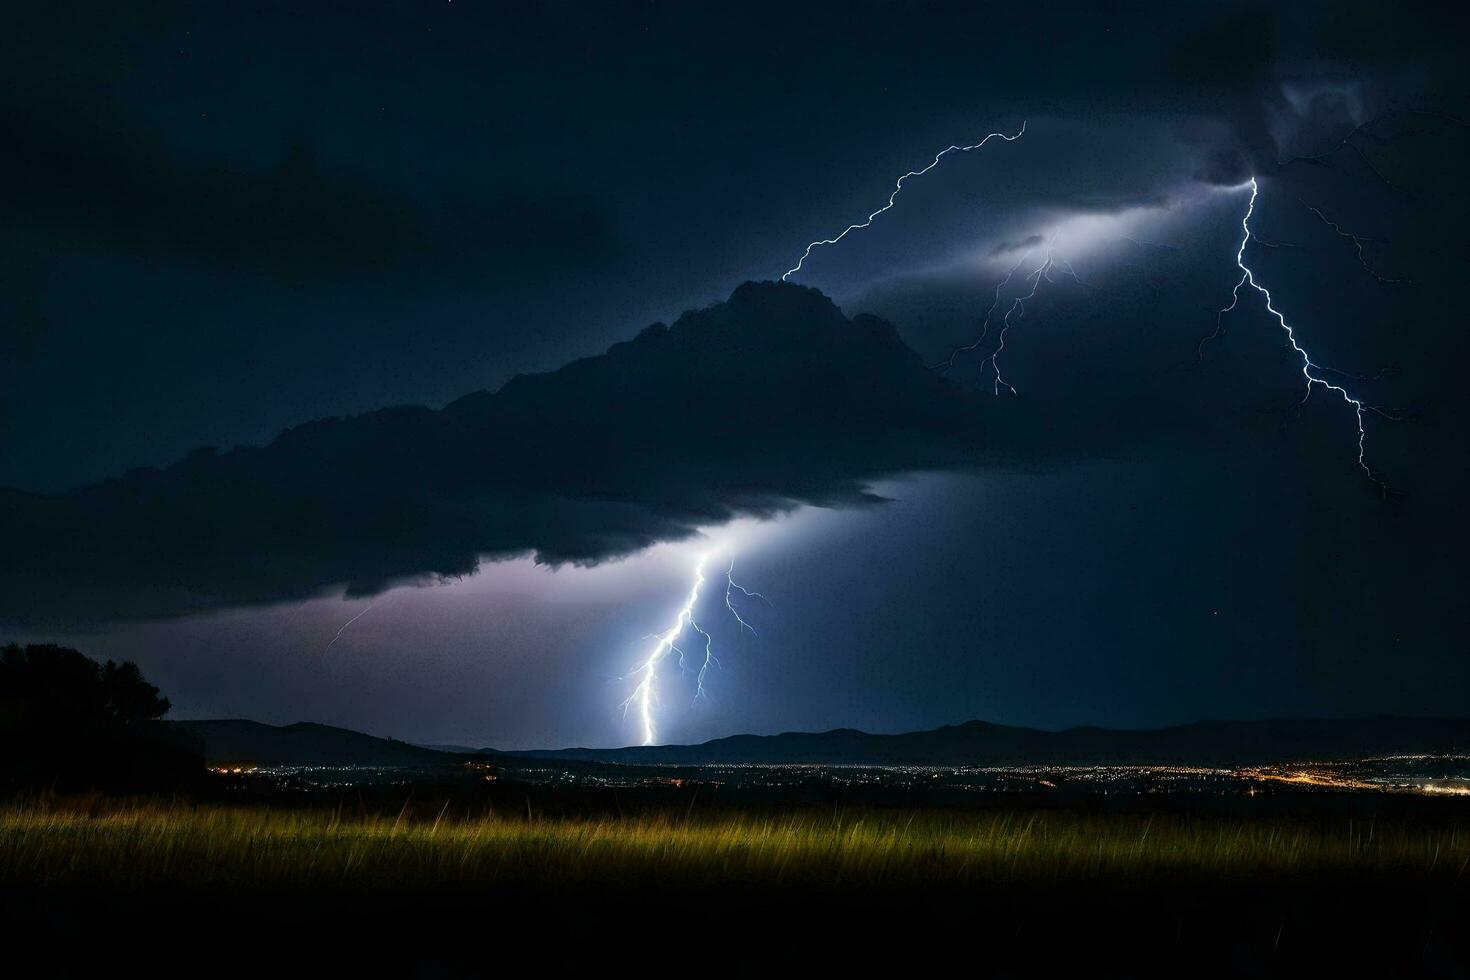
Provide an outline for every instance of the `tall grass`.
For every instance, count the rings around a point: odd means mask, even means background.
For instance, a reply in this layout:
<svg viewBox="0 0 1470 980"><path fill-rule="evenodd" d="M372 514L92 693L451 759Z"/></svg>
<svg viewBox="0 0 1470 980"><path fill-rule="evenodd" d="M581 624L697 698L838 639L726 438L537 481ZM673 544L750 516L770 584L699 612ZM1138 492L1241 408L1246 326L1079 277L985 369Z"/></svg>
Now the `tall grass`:
<svg viewBox="0 0 1470 980"><path fill-rule="evenodd" d="M1317 875L1470 883L1470 835L1456 827L1429 827L1410 821L1334 821L1158 815L920 810L807 811L791 813L658 811L617 818L537 818L521 814L345 815L340 811L145 803L85 810L34 802L0 809L0 884L44 887L301 889L306 890L436 890L529 884L548 889L645 884L742 886L800 885L858 890L905 886L1102 881L1149 884L1173 879L1243 881Z"/></svg>

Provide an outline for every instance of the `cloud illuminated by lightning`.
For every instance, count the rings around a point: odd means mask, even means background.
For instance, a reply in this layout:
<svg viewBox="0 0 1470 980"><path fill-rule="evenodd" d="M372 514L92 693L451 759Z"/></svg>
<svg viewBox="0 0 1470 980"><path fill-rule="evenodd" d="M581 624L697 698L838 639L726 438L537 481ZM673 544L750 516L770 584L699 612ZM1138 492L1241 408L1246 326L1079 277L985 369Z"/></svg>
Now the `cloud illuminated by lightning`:
<svg viewBox="0 0 1470 980"><path fill-rule="evenodd" d="M1353 410L1357 428L1357 464L1385 494L1389 487L1367 461L1365 413L1372 412L1392 420L1397 417L1362 400L1328 376L1357 380L1370 380L1333 369L1315 361L1297 339L1295 330L1275 304L1274 298L1246 262L1246 250L1252 242L1270 248L1293 247L1289 244L1259 239L1250 224L1260 192L1257 178L1250 178L1250 198L1241 222L1242 236L1236 252L1236 265L1242 274L1233 288L1230 304L1217 311L1216 330L1199 344L1201 358L1206 344L1223 333L1225 317L1239 306L1243 285L1262 295L1266 310L1276 320L1299 359L1306 388L1300 404L1305 404L1316 385L1337 394ZM686 672L690 667L679 641L687 629L702 637L704 650L696 676L696 700L704 697L707 671L720 663L713 653L713 637L696 621L695 610L706 582L705 570L715 552L699 555L688 594L666 629L649 637L655 642L638 666L625 676L639 679L635 689L623 703L624 713L636 708L643 744L654 745L659 735L654 713L658 702L658 668L673 653ZM1001 320L996 346L981 360L993 373L993 392L998 396L1002 387L1016 395L1018 390L1004 377L999 361L1014 320L1025 315L1027 303L1036 297L1042 282L1055 283L1057 275L1065 275L1081 286L1097 288L1081 278L1070 261L1056 251L1057 231L1053 231L1042 244L1028 248L995 286L976 341L956 348L936 368L951 368L959 355L980 349L1007 287L1040 247L1045 255L1023 279L1030 290L1012 298ZM782 275L783 281L801 270L814 248L838 243L851 232L868 227L879 216L893 207L907 179L932 171L947 153L976 150L995 137L1014 142L1025 132L1025 123L1016 134L992 133L971 146L953 145L939 152L926 167L900 176L886 204L861 223L850 225L838 235L808 244L797 264ZM725 570L724 606L742 631L756 629L743 617L733 602L735 594L765 601L765 597L733 581L733 558ZM1363 246L1372 240L1346 231L1319 210L1308 206L1318 218L1355 246L1360 264L1380 282L1395 282L1379 276L1367 263ZM1136 245L1151 244L1120 236Z"/></svg>
<svg viewBox="0 0 1470 980"><path fill-rule="evenodd" d="M1002 386L1015 396L1017 389L1004 379L999 364L999 357L1006 347L1006 337L1014 319L1025 315L1026 303L1035 298L1043 279L1049 283L1055 283L1057 274L1065 275L1080 285L1095 288L1080 278L1070 260L1056 253L1056 235L1055 231L1045 239L1043 260L1022 279L1031 286L1027 293L1013 298L1002 318L996 346L988 356L982 357L981 364L988 365L993 376L993 393L999 395ZM980 334L972 343L954 348L948 357L934 367L944 369L952 367L959 355L979 349L984 342L993 317L1005 288L1036 251L1036 247L1027 248L994 288L991 302L982 321Z"/></svg>
<svg viewBox="0 0 1470 980"><path fill-rule="evenodd" d="M1026 302L1035 297L1045 270L1049 268L1051 261L1049 244L1046 258L1040 266L1026 277L1031 284L1031 290L1023 296L1015 298L1003 317L996 348L992 351L988 359L993 375L993 393L998 395L1002 385L1013 395L1017 395L1017 390L1003 378L999 363L999 357L1006 347L1006 337L1011 325L1012 317L1019 311L1024 316Z"/></svg>
<svg viewBox="0 0 1470 980"><path fill-rule="evenodd" d="M956 359L962 354L976 350L985 340L992 317L998 305L1002 291L1008 285L1015 274L1031 255L1034 249L1026 249L1017 261L997 283L994 289L991 302L982 321L980 334L974 342L954 348L946 359L938 364L935 368L947 369L953 367Z"/></svg>
<svg viewBox="0 0 1470 980"><path fill-rule="evenodd" d="M800 271L804 263L810 256L814 248L836 244L853 231L869 227L877 217L889 210L894 206L906 180L924 175L935 168L946 155L956 152L968 152L979 149L995 138L1000 138L1008 142L1017 140L1024 134L1027 124L1024 120L1021 127L1013 136L998 132L992 132L976 143L969 145L952 145L938 152L930 163L921 169L906 173L898 178L887 203L867 216L864 221L850 225L834 237L810 242L796 264L781 275L781 280L786 281L792 275Z"/></svg>
<svg viewBox="0 0 1470 980"><path fill-rule="evenodd" d="M1067 275L1080 285L1087 285L1077 274L1070 261L1065 258L1057 258L1055 252L1055 234L1046 241L1046 253L1043 262L1027 278L1031 283L1030 292L1015 299L1003 318L997 346L988 359L994 376L993 393L998 395L1002 385L1014 395L1018 391L1002 377L998 359L1005 347L1005 339L1014 315L1025 316L1025 304L1035 297L1043 279L1050 283L1055 283L1054 273L1059 271Z"/></svg>
<svg viewBox="0 0 1470 980"><path fill-rule="evenodd" d="M688 629L703 639L703 656L696 674L696 701L706 696L704 682L710 668L720 666L713 650L713 638L696 620L695 611L707 580L705 570L715 553L707 552L697 556L690 589L672 621L664 630L651 636L654 644L639 664L624 677L639 679L637 685L623 704L623 711L636 710L643 745L655 744L658 734L655 712L659 699L657 682L659 666L673 653L682 668L688 669L687 658L678 641ZM748 590L736 583L733 578L733 557L724 574L726 585L723 604L742 630L756 631L738 612L732 600L736 591L747 597L768 601L760 593Z"/></svg>

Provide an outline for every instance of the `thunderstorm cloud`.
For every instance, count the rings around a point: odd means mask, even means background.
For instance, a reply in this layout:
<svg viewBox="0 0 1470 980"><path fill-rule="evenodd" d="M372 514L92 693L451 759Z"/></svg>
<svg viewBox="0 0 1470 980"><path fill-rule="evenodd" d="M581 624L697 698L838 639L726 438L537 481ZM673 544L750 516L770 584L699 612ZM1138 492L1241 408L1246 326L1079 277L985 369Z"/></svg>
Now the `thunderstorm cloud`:
<svg viewBox="0 0 1470 980"><path fill-rule="evenodd" d="M888 323L871 316L845 317L831 301L806 286L749 283L722 303L643 330L635 339L550 373L516 377L497 391L471 393L439 410L404 405L350 418L323 419L286 430L267 446L197 451L166 469L147 469L53 496L6 491L0 533L8 545L0 562L0 616L13 623L176 616L223 606L299 600L345 585L349 593L369 594L397 581L472 574L482 559L531 554L544 563L596 563L742 515L766 515L801 506L872 503L867 482L889 473L966 465L997 456L987 445L980 395L930 373Z"/></svg>

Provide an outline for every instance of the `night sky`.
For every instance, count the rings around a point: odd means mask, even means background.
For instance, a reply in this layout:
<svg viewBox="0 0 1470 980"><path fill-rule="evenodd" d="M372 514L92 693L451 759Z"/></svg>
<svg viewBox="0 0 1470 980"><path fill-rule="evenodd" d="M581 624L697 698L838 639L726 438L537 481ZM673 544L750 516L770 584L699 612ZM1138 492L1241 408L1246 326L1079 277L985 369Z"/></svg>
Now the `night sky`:
<svg viewBox="0 0 1470 980"><path fill-rule="evenodd" d="M897 732L978 718L1011 724L1149 726L1213 718L1463 713L1470 677L1464 306L1470 141L1465 13L1414 3L905 5L453 4L30 5L0 20L0 488L0 640L58 640L97 657L134 659L174 703L173 717L318 721L421 742L503 747L628 744L640 734L621 708L654 634L675 616L702 553L709 581L695 611L720 660L701 699L671 659L661 674L660 740L841 727ZM1245 259L1325 378L1364 403L1364 471L1354 408L1323 385L1308 391L1289 338L1249 287L1212 338L1231 293L1252 176L1259 187ZM1020 127L907 182L894 207L775 283L811 243L863 220L941 149ZM1006 330L999 386L991 362L1004 312L1036 285ZM732 559L738 609L756 630L744 632L722 606Z"/></svg>

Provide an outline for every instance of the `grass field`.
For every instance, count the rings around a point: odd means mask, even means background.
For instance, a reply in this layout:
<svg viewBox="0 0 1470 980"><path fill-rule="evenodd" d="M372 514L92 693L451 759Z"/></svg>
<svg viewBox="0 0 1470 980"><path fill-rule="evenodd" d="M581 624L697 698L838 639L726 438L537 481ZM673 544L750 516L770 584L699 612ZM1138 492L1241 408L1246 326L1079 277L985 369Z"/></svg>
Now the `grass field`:
<svg viewBox="0 0 1470 980"><path fill-rule="evenodd" d="M1044 883L1088 879L1134 882L1206 877L1218 880L1315 876L1463 881L1470 864L1470 829L1347 819L1334 826L1307 820L1045 812L888 811L696 814L658 813L611 819L537 818L519 814L466 816L410 814L344 817L339 811L155 804L110 807L95 814L62 807L20 806L0 811L0 879L42 885L87 885L338 888L478 886L510 881L573 886L597 880L703 881L716 874L738 882L876 888L908 884Z"/></svg>
<svg viewBox="0 0 1470 980"><path fill-rule="evenodd" d="M463 813L425 807L375 815L322 809L155 803L13 805L0 811L0 888L10 901L10 918L64 938L95 933L99 922L167 922L191 932L237 931L243 919L254 930L423 936L493 929L574 957L621 944L658 922L657 941L679 935L681 916L718 933L736 930L778 960L815 955L828 964L863 949L879 933L906 937L956 935L988 945L1013 974L1039 944L1057 957L1130 955L1131 943L1192 956L1205 949L1250 973L1274 964L1322 964L1334 956L1406 967L1389 973L1462 976L1470 918L1470 829L1421 820L901 808L772 810L658 808L622 817L539 816L522 811ZM562 940L569 929L580 937L573 947ZM842 936L814 947L815 936Z"/></svg>

